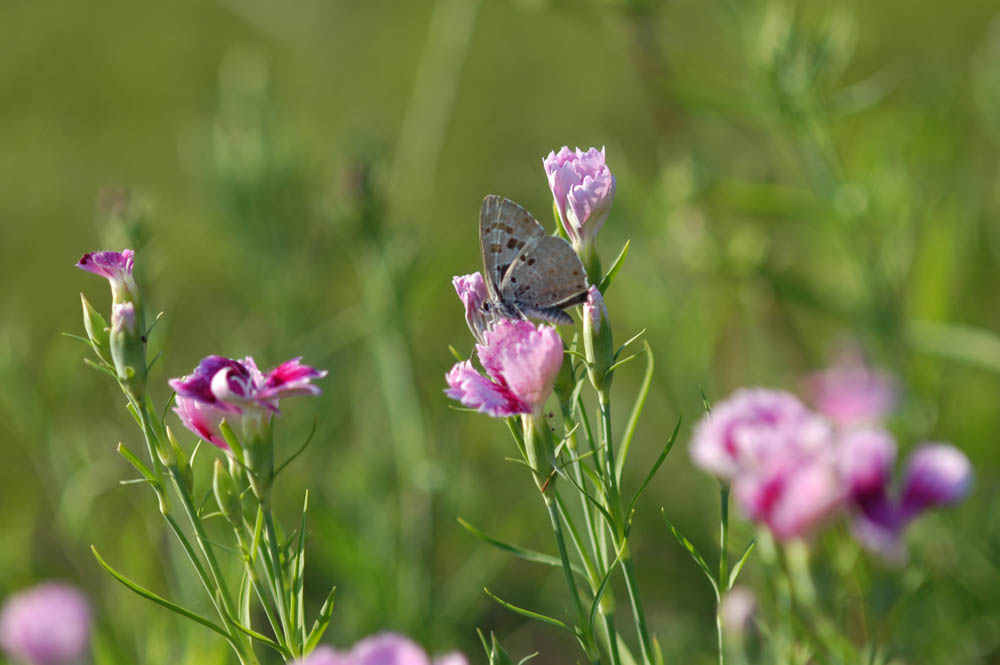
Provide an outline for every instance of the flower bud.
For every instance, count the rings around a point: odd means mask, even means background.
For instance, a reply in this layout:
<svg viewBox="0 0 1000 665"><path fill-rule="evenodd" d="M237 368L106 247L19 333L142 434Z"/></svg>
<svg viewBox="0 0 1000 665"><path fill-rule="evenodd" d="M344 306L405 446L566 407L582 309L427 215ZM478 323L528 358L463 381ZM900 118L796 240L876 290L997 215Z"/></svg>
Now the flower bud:
<svg viewBox="0 0 1000 665"><path fill-rule="evenodd" d="M81 299L83 311L83 317L85 329L94 351L104 362L109 362L111 358L109 343L109 333L108 326L105 320L92 306L81 292Z"/></svg>
<svg viewBox="0 0 1000 665"><path fill-rule="evenodd" d="M565 145L558 153L552 152L542 160L552 194L556 211L563 229L579 255L590 278L599 281L601 276L600 262L595 247L596 236L607 217L614 198L615 188L615 179L606 165L604 149L590 148L586 153L580 150L570 151Z"/></svg>
<svg viewBox="0 0 1000 665"><path fill-rule="evenodd" d="M233 526L239 528L242 521L242 503L240 499L240 494L235 483L220 460L216 458L213 473L213 491L220 511Z"/></svg>
<svg viewBox="0 0 1000 665"><path fill-rule="evenodd" d="M134 399L140 401L145 392L146 370L145 341L137 321L135 306L131 303L113 304L110 337L110 352L119 380Z"/></svg>
<svg viewBox="0 0 1000 665"><path fill-rule="evenodd" d="M190 466L186 453L180 445L169 426L165 426L166 435L169 447L169 452L158 448L157 452L161 460L164 465L170 467L176 464L181 476L180 480L190 493L193 489L193 471Z"/></svg>
<svg viewBox="0 0 1000 665"><path fill-rule="evenodd" d="M583 335L585 352L588 362L588 373L592 384L598 391L610 386L612 375L608 370L614 363L614 347L612 333L609 322L608 313L601 294L597 287L591 286L586 300L583 305Z"/></svg>

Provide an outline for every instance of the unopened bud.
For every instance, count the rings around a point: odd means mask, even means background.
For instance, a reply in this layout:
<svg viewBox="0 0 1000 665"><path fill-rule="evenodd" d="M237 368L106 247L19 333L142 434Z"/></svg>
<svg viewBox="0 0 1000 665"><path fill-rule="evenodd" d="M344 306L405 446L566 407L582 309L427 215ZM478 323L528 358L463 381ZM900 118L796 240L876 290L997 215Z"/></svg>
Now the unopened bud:
<svg viewBox="0 0 1000 665"><path fill-rule="evenodd" d="M105 320L93 307L81 292L81 299L83 311L83 319L86 332L94 350L100 358L106 362L110 361L111 357L110 351L108 326Z"/></svg>
<svg viewBox="0 0 1000 665"><path fill-rule="evenodd" d="M233 480L220 460L216 458L213 474L213 490L219 509L230 523L235 527L240 527L242 519L242 506L239 493Z"/></svg>
<svg viewBox="0 0 1000 665"><path fill-rule="evenodd" d="M601 390L610 386L612 376L609 370L614 363L614 351L613 338L607 310L600 292L595 286L591 286L586 300L583 306L583 330L585 353L588 363L588 374L595 389Z"/></svg>
<svg viewBox="0 0 1000 665"><path fill-rule="evenodd" d="M135 307L131 302L113 305L110 338L110 352L119 380L133 398L140 402L145 391L146 371L145 341L137 319Z"/></svg>

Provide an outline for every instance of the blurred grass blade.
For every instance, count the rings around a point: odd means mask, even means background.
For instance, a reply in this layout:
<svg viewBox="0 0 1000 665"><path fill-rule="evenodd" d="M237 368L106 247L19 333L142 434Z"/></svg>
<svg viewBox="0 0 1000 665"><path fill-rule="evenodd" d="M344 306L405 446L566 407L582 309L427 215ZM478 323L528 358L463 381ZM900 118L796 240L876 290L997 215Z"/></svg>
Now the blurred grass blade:
<svg viewBox="0 0 1000 665"><path fill-rule="evenodd" d="M638 394L622 437L622 441L620 445L620 452L616 461L615 473L619 483L621 482L624 465L636 430L639 418L641 414L650 389L654 367L654 359L648 342L644 342L644 349L647 359L646 371Z"/></svg>
<svg viewBox="0 0 1000 665"><path fill-rule="evenodd" d="M734 566L730 574L728 581L728 588L732 588L748 558L755 546L756 540L752 539L748 544L738 561Z"/></svg>
<svg viewBox="0 0 1000 665"><path fill-rule="evenodd" d="M913 347L920 351L941 356L979 366L1000 373L1000 336L988 330L962 325L917 320L910 322L908 333Z"/></svg>
<svg viewBox="0 0 1000 665"><path fill-rule="evenodd" d="M459 516L457 520L461 526L474 536L496 548L511 554L522 559L558 568L562 567L561 560L557 557L501 541L487 534L470 524ZM573 571L579 575L584 576L583 572L576 565L571 565Z"/></svg>
<svg viewBox="0 0 1000 665"><path fill-rule="evenodd" d="M598 288L602 295L604 294L612 282L615 276L620 269L624 260L628 253L630 245L630 240L626 242L618 256L599 284Z"/></svg>
<svg viewBox="0 0 1000 665"><path fill-rule="evenodd" d="M718 583L713 573L702 556L691 542L678 531L666 516L665 511L661 509L665 522L677 540L688 552L697 565L701 568L703 572L711 584L718 600L720 596L720 591L718 587Z"/></svg>
<svg viewBox="0 0 1000 665"><path fill-rule="evenodd" d="M625 512L626 522L626 533L630 527L631 521L631 515L640 497L657 472L671 450L677 438L683 417L679 417L672 433L665 445L661 453L634 495Z"/></svg>
<svg viewBox="0 0 1000 665"><path fill-rule="evenodd" d="M307 638L304 613L304 592L305 558L304 547L306 520L309 498L309 493L306 489L305 494L295 557L295 566L293 570L292 591L294 598L292 605L292 619L290 623L297 628L301 636L303 645Z"/></svg>
<svg viewBox="0 0 1000 665"><path fill-rule="evenodd" d="M231 643L235 642L234 638L224 629L210 620L201 616L196 613L163 598L129 579L110 566L99 554L94 545L90 549L100 565L117 580L136 594L182 616L198 623L223 636Z"/></svg>
<svg viewBox="0 0 1000 665"><path fill-rule="evenodd" d="M512 611L525 617L555 626L563 629L575 635L576 631L568 625L562 621L554 618L519 607L507 602L490 592L489 589L484 587L484 592L499 604Z"/></svg>

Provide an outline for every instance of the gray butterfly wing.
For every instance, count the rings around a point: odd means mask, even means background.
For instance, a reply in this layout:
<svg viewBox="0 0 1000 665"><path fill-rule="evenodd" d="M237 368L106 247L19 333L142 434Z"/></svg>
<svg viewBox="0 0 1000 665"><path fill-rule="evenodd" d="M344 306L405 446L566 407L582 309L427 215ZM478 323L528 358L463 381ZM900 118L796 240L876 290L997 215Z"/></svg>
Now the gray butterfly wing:
<svg viewBox="0 0 1000 665"><path fill-rule="evenodd" d="M583 302L587 294L587 277L580 259L570 244L563 237L544 235L528 241L516 256L500 283L499 292L501 301L512 303L525 315L561 324L571 323L572 319L562 309Z"/></svg>
<svg viewBox="0 0 1000 665"><path fill-rule="evenodd" d="M518 255L529 243L546 236L544 229L524 208L510 200L497 195L488 195L483 200L480 218L480 238L484 275L491 302L498 302L502 300L500 286L509 268L514 262Z"/></svg>

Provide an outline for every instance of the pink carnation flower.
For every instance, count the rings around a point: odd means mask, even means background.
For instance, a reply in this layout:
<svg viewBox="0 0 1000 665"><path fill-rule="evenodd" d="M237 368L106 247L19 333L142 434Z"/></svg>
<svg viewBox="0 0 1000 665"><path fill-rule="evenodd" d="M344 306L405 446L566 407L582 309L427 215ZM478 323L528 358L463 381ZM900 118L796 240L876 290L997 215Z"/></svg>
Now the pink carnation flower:
<svg viewBox="0 0 1000 665"><path fill-rule="evenodd" d="M278 399L303 394L319 395L320 389L311 381L326 376L327 372L303 365L298 358L287 361L265 374L259 371L252 357L247 357L240 361L218 356L208 356L201 361L193 373L187 376L169 380L169 384L177 394L175 412L187 428L202 438L224 449L229 449L218 427L223 419L238 426L268 422L272 414L278 412Z"/></svg>
<svg viewBox="0 0 1000 665"><path fill-rule="evenodd" d="M93 252L84 254L77 263L77 267L107 279L111 285L114 303L120 303L136 300L138 291L133 277L134 257L134 251L125 248L122 252L106 251Z"/></svg>
<svg viewBox="0 0 1000 665"><path fill-rule="evenodd" d="M446 376L449 387L445 392L450 397L459 401L464 405L494 417L505 417L517 414L531 414L542 408L551 391L563 359L563 342L553 326L541 325L536 327L528 321L502 319L484 335L483 343L477 345L478 357L488 376L484 377L468 361L458 362Z"/></svg>

